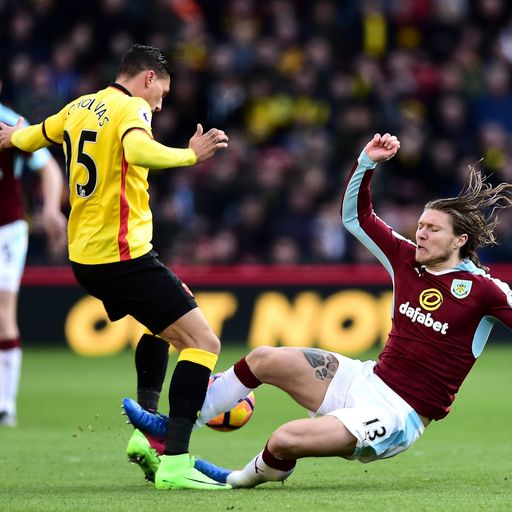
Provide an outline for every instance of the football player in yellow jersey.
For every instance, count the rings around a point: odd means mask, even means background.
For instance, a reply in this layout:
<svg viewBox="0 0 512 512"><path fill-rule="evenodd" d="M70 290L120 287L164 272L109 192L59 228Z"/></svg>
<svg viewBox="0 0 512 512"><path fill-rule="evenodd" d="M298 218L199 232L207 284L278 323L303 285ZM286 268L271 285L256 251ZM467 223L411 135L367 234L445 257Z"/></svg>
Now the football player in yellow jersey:
<svg viewBox="0 0 512 512"><path fill-rule="evenodd" d="M221 343L208 324L187 286L159 261L152 249L152 216L149 206L147 170L192 165L212 157L217 150L227 147L228 138L223 131L214 128L205 133L199 123L187 149L170 148L155 141L152 136L151 124L152 114L161 110L163 98L169 93L172 76L167 60L159 49L135 44L122 59L116 81L105 89L76 99L38 125L22 129L22 119L13 127L0 123L0 150L13 146L29 152L52 144L63 145L69 182L71 210L68 226L69 255L76 279L89 293L102 301L111 320L117 320L130 314L149 329L135 354L138 377L138 397L143 407L156 409L167 363L168 347L157 335L173 345L180 352L169 388L170 423L165 440L165 454L158 459L146 439L137 430L129 443L128 452L140 465L158 489L198 489L217 490L230 489L196 470L189 454L189 441L193 425L204 400L210 374L216 363Z"/></svg>

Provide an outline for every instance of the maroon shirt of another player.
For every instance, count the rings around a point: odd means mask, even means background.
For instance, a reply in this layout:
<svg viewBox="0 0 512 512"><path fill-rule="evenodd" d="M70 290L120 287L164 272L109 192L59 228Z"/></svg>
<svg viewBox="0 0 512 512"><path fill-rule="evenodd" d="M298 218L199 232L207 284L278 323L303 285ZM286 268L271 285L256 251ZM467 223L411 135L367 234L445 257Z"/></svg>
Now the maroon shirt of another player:
<svg viewBox="0 0 512 512"><path fill-rule="evenodd" d="M20 151L15 148L11 148L0 152L0 226L6 225L18 220L25 219L24 209L20 179L25 160L30 170L34 171L43 168L46 163L50 160L51 156L47 149L43 149L31 154L27 154ZM10 109L0 103L0 121L11 125L15 125L19 115Z"/></svg>
<svg viewBox="0 0 512 512"><path fill-rule="evenodd" d="M431 419L441 419L447 415L457 392L476 360L483 350L493 325L498 320L512 329L512 293L508 285L492 277L469 260L463 260L454 268L436 273L419 266L415 258L416 244L402 237L378 217L373 210L370 193L370 183L376 164L363 151L353 168L345 188L341 212L344 225L354 235L377 257L390 274L393 284L393 324L386 344L373 371L420 414Z"/></svg>

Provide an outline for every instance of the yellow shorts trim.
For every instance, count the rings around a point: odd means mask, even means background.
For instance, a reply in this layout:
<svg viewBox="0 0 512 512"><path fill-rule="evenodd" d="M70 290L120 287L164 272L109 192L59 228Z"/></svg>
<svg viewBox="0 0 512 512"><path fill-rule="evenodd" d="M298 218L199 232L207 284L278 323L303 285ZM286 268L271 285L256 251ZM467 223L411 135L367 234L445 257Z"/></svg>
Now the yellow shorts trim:
<svg viewBox="0 0 512 512"><path fill-rule="evenodd" d="M178 358L178 362L183 360L190 361L202 365L206 367L212 372L214 368L219 357L215 354L201 349L193 348L187 348L182 350Z"/></svg>

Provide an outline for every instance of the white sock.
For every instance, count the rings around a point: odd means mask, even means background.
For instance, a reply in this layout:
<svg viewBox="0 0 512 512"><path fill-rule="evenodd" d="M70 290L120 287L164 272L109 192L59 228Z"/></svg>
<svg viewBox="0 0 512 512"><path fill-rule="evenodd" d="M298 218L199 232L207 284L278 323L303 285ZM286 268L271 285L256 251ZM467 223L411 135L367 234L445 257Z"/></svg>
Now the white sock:
<svg viewBox="0 0 512 512"><path fill-rule="evenodd" d="M20 347L15 347L7 350L0 350L0 411L7 412L11 417L16 417L16 400L18 391L21 367L22 352Z"/></svg>
<svg viewBox="0 0 512 512"><path fill-rule="evenodd" d="M283 481L293 472L294 468L288 471L284 471L273 468L267 465L262 458L262 452L260 452L241 470L232 472L227 476L227 481L233 488L248 487L254 487L262 483L270 481Z"/></svg>
<svg viewBox="0 0 512 512"><path fill-rule="evenodd" d="M235 405L246 397L253 390L243 385L236 375L233 366L227 370L208 387L207 393L199 416L194 426L194 429L203 426L209 421L224 412L230 411Z"/></svg>

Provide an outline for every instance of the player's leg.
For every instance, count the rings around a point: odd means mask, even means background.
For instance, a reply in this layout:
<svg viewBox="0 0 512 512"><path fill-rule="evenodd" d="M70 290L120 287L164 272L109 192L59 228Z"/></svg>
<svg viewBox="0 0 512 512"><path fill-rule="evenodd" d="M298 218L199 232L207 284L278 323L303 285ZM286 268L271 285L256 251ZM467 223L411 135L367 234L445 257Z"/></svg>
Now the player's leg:
<svg viewBox="0 0 512 512"><path fill-rule="evenodd" d="M135 364L137 376L137 401L144 409L155 412L158 408L159 400L166 374L169 356L169 346L168 342L152 334L147 329L139 341L135 350Z"/></svg>
<svg viewBox="0 0 512 512"><path fill-rule="evenodd" d="M231 409L253 389L263 383L269 384L278 387L287 393L306 409L316 411L324 399L326 391L338 368L338 359L330 353L319 349L304 348L272 347L263 346L254 350L226 371L210 386L197 423L202 426L219 414Z"/></svg>
<svg viewBox="0 0 512 512"><path fill-rule="evenodd" d="M320 418L298 420L287 423L273 433L263 451L258 454L240 471L226 471L201 460L197 466L205 473L228 483L234 487L251 487L267 481L276 481L283 480L291 474L298 458L312 456L352 455L357 441L339 419L331 416L325 416ZM237 363L243 370L238 369L237 374L242 381L248 384L253 377L263 383L271 384L285 391L301 405L307 409L314 412L318 410L324 401L328 388L338 371L342 371L338 357L326 351L315 349L308 349L260 347ZM352 378L352 372L347 369L347 378Z"/></svg>
<svg viewBox="0 0 512 512"><path fill-rule="evenodd" d="M21 369L21 362L22 356L20 339L16 323L16 311L17 295L14 291L0 290L0 425L15 426L16 422L16 402L18 391Z"/></svg>
<svg viewBox="0 0 512 512"><path fill-rule="evenodd" d="M159 488L229 489L229 486L220 485L193 468L193 461L188 452L189 439L193 424L203 401L211 371L216 362L220 348L220 342L208 325L186 285L156 258L156 253L149 253L131 261L102 265L87 265L72 263L74 274L80 284L91 294L101 299L111 320L117 320L129 314L150 330L172 343L181 352L169 387L169 398L171 417L165 437L165 447L155 479L155 485Z"/></svg>
<svg viewBox="0 0 512 512"><path fill-rule="evenodd" d="M263 451L258 454L241 471L233 471L227 477L227 481L233 488L242 487L253 487L261 483L269 481L280 481L288 478L294 470L297 459L304 457L335 456L346 456L353 453L356 445L356 439L336 417L330 416L324 416L319 418L301 419L284 424L273 433Z"/></svg>
<svg viewBox="0 0 512 512"><path fill-rule="evenodd" d="M286 423L277 429L271 436L263 450L247 463L243 469L232 471L215 466L205 461L198 461L196 465L201 471L215 479L230 484L233 488L252 487L268 481L282 481L289 477L295 468L296 460L303 457L344 456L349 456L353 453L356 446L356 439L338 418L331 416L297 420Z"/></svg>
<svg viewBox="0 0 512 512"><path fill-rule="evenodd" d="M311 411L316 411L324 399L326 391L339 366L338 358L331 353L317 349L305 348L278 348L262 346L254 350L227 370L209 386L196 426L202 426L222 412L229 411L252 390L264 383L274 385L284 390L301 405ZM166 417L148 415L142 410L136 408L136 404L129 400L125 402L126 412L132 423L145 432L155 435L162 435L166 427Z"/></svg>
<svg viewBox="0 0 512 512"><path fill-rule="evenodd" d="M142 336L135 349L135 364L137 375L137 403L146 410L155 413L158 408L159 400L167 368L169 355L169 345L165 340L153 335L147 330ZM154 475L160 463L158 452L155 447L161 448L160 440L151 438L136 428L128 441L126 452L129 460L141 468L147 480L154 481Z"/></svg>
<svg viewBox="0 0 512 512"><path fill-rule="evenodd" d="M162 331L160 335L170 341L180 353L177 364L173 373L169 389L169 421L166 434L164 455L162 455L160 465L155 476L155 484L158 489L190 488L216 490L229 488L205 476L194 468L194 462L189 453L189 443L192 429L205 397L210 375L216 363L220 349L220 341L210 327L198 307L190 310Z"/></svg>
<svg viewBox="0 0 512 512"><path fill-rule="evenodd" d="M0 425L14 426L16 422L16 403L20 378L22 357L21 342L17 321L17 307L18 291L25 262L28 240L28 229L25 221L16 221L16 222L0 227Z"/></svg>

